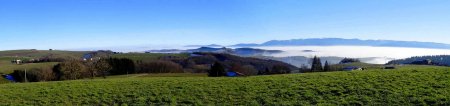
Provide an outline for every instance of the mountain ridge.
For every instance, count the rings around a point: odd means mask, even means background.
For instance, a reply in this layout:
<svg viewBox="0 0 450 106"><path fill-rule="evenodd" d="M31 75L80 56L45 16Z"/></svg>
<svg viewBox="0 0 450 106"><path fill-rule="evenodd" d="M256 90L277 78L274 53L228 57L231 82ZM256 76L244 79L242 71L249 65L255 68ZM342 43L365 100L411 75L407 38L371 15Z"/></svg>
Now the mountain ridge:
<svg viewBox="0 0 450 106"><path fill-rule="evenodd" d="M355 39L333 38L310 38L306 39L301 39L279 40L271 40L263 43L257 44L247 43L243 43L232 45L230 46L233 47L246 47L265 46L364 46L385 47L399 47L420 48L441 49L450 49L450 44L431 42L409 41L386 40L367 40Z"/></svg>

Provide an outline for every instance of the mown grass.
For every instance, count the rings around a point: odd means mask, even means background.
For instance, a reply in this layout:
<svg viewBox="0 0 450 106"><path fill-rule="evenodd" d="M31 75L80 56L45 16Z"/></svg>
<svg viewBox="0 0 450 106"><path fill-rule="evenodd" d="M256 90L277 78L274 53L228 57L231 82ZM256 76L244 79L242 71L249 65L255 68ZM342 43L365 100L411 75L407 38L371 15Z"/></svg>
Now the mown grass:
<svg viewBox="0 0 450 106"><path fill-rule="evenodd" d="M219 78L201 77L134 77L103 79L50 82L28 83L0 84L0 103L7 105L120 105L124 104L131 105L240 105L347 105L450 105L450 67L416 66L406 66L393 70L380 70L341 72L333 72L315 73L261 76L232 78L223 77Z"/></svg>

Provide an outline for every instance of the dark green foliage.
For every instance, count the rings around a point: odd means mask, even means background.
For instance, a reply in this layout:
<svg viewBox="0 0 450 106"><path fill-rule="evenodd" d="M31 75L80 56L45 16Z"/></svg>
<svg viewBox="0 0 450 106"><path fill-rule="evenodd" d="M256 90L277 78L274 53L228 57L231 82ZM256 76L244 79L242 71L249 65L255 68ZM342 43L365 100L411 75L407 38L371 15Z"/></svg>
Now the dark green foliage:
<svg viewBox="0 0 450 106"><path fill-rule="evenodd" d="M331 71L331 68L328 62L329 61L326 61L324 67L324 71L326 72Z"/></svg>
<svg viewBox="0 0 450 106"><path fill-rule="evenodd" d="M435 55L433 56L417 56L404 59L402 59L390 61L386 64L413 64L430 65L448 66L450 66L450 55ZM431 63L427 62L428 60L432 62Z"/></svg>
<svg viewBox="0 0 450 106"><path fill-rule="evenodd" d="M140 62L137 64L137 68L136 68L138 73L183 73L183 67L180 65L170 61L155 60L157 61Z"/></svg>
<svg viewBox="0 0 450 106"><path fill-rule="evenodd" d="M319 57L315 56L314 57L312 60L311 72L319 72L323 71L323 69L321 61Z"/></svg>
<svg viewBox="0 0 450 106"><path fill-rule="evenodd" d="M291 69L290 68L283 65L275 65L272 67L272 71L271 69L270 74L287 74L291 72Z"/></svg>
<svg viewBox="0 0 450 106"><path fill-rule="evenodd" d="M224 66L219 62L215 62L211 68L208 72L208 76L213 77L215 77L226 76L226 72Z"/></svg>
<svg viewBox="0 0 450 106"><path fill-rule="evenodd" d="M346 58L342 59L339 63L340 64L353 63L357 63L362 62L358 59L352 58Z"/></svg>
<svg viewBox="0 0 450 106"><path fill-rule="evenodd" d="M286 74L291 73L292 70L290 68L283 65L277 65L275 64L274 66L269 69L270 68L267 68L263 71L261 71L257 74L260 75L266 75L281 74Z"/></svg>
<svg viewBox="0 0 450 106"><path fill-rule="evenodd" d="M228 54L212 53L193 53L201 56L197 56L188 58L188 60L192 60L194 63L199 64L211 64L215 62L215 61L219 61L226 69L231 69L234 63L235 64L239 64L243 66L250 65L255 69L259 71L257 73L261 74L265 74L267 75L269 73L263 72L267 69L271 69L276 65L278 65L289 68L290 70L294 70L298 69L298 68L292 65L283 62L272 60L265 60L256 58L246 57L241 57Z"/></svg>
<svg viewBox="0 0 450 106"><path fill-rule="evenodd" d="M270 69L269 68L265 68L264 71L260 71L259 70L258 75L269 75L270 71Z"/></svg>
<svg viewBox="0 0 450 106"><path fill-rule="evenodd" d="M135 73L135 64L133 60L125 58L110 58L109 57L108 62L111 66L112 68L110 72L110 74L114 75L118 75L129 74Z"/></svg>

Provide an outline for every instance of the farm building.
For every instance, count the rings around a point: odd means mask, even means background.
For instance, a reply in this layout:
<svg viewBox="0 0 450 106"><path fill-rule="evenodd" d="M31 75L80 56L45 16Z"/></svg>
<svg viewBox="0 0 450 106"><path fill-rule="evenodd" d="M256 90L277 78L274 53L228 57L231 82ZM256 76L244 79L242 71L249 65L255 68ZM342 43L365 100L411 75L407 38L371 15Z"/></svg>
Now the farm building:
<svg viewBox="0 0 450 106"><path fill-rule="evenodd" d="M242 76L246 76L243 74L238 72L232 71L227 71L226 75L229 77L235 77Z"/></svg>
<svg viewBox="0 0 450 106"><path fill-rule="evenodd" d="M14 60L12 60L11 63L16 64L21 64L22 62L22 60L18 59Z"/></svg>

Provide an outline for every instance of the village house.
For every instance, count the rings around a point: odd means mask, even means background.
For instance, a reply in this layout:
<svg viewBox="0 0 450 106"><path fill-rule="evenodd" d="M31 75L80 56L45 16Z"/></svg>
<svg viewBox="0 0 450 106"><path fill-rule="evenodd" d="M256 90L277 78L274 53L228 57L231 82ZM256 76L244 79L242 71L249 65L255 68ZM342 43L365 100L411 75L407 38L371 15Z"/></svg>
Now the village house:
<svg viewBox="0 0 450 106"><path fill-rule="evenodd" d="M11 63L16 64L21 64L22 62L22 60L18 59L14 59L16 60L12 60Z"/></svg>

